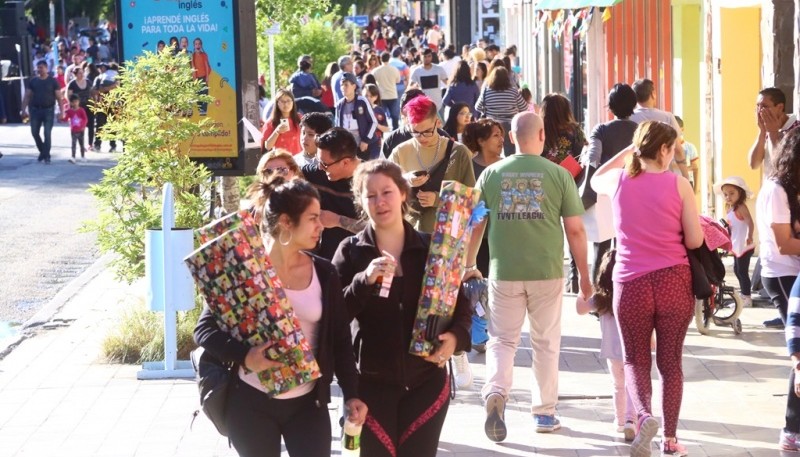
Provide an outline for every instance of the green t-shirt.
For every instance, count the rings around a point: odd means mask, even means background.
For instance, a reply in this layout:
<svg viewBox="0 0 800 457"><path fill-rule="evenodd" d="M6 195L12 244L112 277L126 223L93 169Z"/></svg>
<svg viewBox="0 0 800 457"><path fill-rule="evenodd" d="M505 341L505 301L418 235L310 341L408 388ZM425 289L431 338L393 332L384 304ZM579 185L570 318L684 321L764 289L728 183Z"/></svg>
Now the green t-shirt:
<svg viewBox="0 0 800 457"><path fill-rule="evenodd" d="M481 192L481 197L490 211L488 234L490 258L490 279L509 281L527 281L563 278L564 235L561 218L581 215L584 211L574 180L566 169L540 156L515 154L490 166L480 176L476 186Z"/></svg>

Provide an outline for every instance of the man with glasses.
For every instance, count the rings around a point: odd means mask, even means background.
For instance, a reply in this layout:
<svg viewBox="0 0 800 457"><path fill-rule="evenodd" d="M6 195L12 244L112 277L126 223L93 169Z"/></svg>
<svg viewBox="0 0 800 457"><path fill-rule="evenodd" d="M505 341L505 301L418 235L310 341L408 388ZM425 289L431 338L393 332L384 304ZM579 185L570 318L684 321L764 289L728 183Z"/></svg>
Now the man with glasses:
<svg viewBox="0 0 800 457"><path fill-rule="evenodd" d="M439 191L444 180L455 181L474 187L475 179L470 151L466 146L440 134L441 121L438 117L436 104L425 96L418 96L406 105L405 113L412 138L396 147L389 156L389 160L396 163L404 170L405 176L412 188L410 204L417 211L412 216L417 230L428 233L432 233L435 223Z"/></svg>
<svg viewBox="0 0 800 457"><path fill-rule="evenodd" d="M401 125L394 128L396 129L383 136L382 153L384 157L388 158L393 150L398 146L404 142L412 139L412 135L406 119L405 108L409 102L415 98L425 94L419 89L410 89L404 92L400 100L400 109ZM439 134L445 137L450 136L442 128L438 129Z"/></svg>
<svg viewBox="0 0 800 457"><path fill-rule="evenodd" d="M307 113L301 118L300 125L300 144L302 152L294 156L294 160L301 169L307 164L317 161L317 151L316 140L317 136L325 132L333 127L333 123L331 117L325 113Z"/></svg>
<svg viewBox="0 0 800 457"><path fill-rule="evenodd" d="M312 183L319 193L321 210L320 219L324 227L318 255L330 260L343 239L363 229L364 223L359 217L354 205L353 194L351 188L353 174L360 161L356 154L357 147L356 140L350 132L343 128L335 127L317 136L315 140L317 151L317 160L307 164L302 168L303 175L308 182Z"/></svg>

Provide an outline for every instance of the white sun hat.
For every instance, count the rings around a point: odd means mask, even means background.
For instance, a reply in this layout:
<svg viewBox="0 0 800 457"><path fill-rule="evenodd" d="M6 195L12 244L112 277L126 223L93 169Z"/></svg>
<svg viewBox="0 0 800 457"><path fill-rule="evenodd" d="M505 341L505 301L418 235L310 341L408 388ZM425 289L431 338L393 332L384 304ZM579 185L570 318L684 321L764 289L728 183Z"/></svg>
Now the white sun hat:
<svg viewBox="0 0 800 457"><path fill-rule="evenodd" d="M714 192L719 195L722 195L722 186L727 185L733 185L745 190L746 198L749 199L753 197L753 192L749 188L743 178L736 176L732 176L727 178L726 178L720 182L714 183L713 188Z"/></svg>

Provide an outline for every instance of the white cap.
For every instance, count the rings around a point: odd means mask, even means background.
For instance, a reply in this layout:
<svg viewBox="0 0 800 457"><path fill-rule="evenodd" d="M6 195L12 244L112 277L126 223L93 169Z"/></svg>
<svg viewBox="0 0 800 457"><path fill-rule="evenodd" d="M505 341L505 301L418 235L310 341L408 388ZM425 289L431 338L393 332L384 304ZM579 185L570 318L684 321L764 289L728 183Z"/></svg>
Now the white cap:
<svg viewBox="0 0 800 457"><path fill-rule="evenodd" d="M727 185L733 185L745 190L746 198L749 199L753 197L753 192L749 188L743 178L736 176L732 176L727 178L722 181L714 184L713 186L714 192L720 195L722 194L722 186Z"/></svg>

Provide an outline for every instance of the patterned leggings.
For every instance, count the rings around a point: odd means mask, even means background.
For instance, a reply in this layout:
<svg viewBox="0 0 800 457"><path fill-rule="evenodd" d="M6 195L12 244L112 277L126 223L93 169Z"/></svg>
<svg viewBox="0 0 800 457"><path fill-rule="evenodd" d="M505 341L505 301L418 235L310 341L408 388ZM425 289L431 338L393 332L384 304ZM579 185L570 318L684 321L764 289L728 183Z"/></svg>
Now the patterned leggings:
<svg viewBox="0 0 800 457"><path fill-rule="evenodd" d="M650 374L652 362L650 345L652 331L656 331L656 362L660 377L662 390L662 413L665 437L675 437L683 390L682 353L685 336L693 314L694 302L691 287L691 273L688 265L680 265L658 270L624 283L615 283L613 310L622 336L626 382L638 415L652 415L651 399L652 387Z"/></svg>

